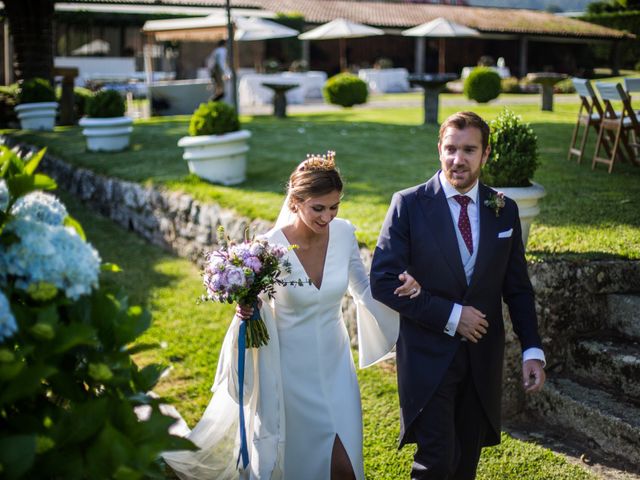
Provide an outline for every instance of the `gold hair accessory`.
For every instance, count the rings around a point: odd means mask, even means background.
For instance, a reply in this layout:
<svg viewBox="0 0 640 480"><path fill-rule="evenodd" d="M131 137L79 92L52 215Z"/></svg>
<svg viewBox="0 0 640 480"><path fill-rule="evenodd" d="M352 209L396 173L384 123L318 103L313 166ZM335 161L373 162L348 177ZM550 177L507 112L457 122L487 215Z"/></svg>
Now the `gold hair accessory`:
<svg viewBox="0 0 640 480"><path fill-rule="evenodd" d="M327 171L335 169L335 151L327 151L326 155L311 154L307 154L307 158L301 164L299 168L302 171Z"/></svg>

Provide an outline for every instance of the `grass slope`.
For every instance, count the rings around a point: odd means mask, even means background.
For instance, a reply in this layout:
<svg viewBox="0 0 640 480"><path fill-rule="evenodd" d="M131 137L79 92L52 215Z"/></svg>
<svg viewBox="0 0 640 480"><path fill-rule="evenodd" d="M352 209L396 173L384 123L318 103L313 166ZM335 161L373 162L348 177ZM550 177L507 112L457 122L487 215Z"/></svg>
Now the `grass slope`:
<svg viewBox="0 0 640 480"><path fill-rule="evenodd" d="M102 217L92 214L68 196L62 196L70 211L83 225L89 239L101 253L103 261L119 264L124 272L107 274L105 281L118 284L129 294L131 302L146 305L152 312L154 321L152 327L139 341L158 342L164 347L138 355L137 361L143 364L159 362L172 367L170 375L161 380L156 389L158 393L170 399L192 427L204 410L210 398L209 388L212 383L222 340L233 311L232 306L207 303L197 305L196 300L202 293L200 273L194 265L145 242ZM395 375L381 366L358 371L362 394L364 417L364 453L367 478L385 480L408 478L412 452L410 447L398 452L395 447L398 434L398 407ZM478 480L587 480L595 478L550 451L529 443L525 443L503 435L502 445L484 450Z"/></svg>

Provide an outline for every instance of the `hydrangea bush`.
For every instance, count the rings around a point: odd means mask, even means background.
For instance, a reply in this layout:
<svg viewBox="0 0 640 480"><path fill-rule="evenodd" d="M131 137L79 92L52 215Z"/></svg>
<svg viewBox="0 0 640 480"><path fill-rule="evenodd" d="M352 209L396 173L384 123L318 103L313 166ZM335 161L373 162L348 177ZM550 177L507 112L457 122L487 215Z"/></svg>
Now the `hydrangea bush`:
<svg viewBox="0 0 640 480"><path fill-rule="evenodd" d="M160 411L161 399L149 394L163 370L163 366L154 364L139 368L132 358L133 354L155 346L133 342L150 326L150 316L142 307L129 305L126 296L99 287L99 278L102 270L117 270L115 266L101 265L99 254L86 240L80 225L68 215L66 208L54 195L41 191L55 189L56 183L48 177L35 172L44 150L25 161L5 146L0 147L0 477L12 479L60 478L69 479L122 479L165 478L159 456L162 451L194 448L191 442L169 435L168 428L175 421ZM139 420L135 413L137 406L147 410L145 420Z"/></svg>

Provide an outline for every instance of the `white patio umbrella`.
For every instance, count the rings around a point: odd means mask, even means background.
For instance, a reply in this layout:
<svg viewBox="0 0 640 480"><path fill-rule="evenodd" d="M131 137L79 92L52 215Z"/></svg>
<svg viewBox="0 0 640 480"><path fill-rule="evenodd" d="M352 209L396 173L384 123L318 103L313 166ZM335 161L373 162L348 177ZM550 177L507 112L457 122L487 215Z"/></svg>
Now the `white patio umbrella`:
<svg viewBox="0 0 640 480"><path fill-rule="evenodd" d="M227 18L219 14L215 14L205 17L185 18L147 21L143 27L143 32L153 33L157 40L198 40L209 41L226 37ZM291 37L296 36L299 32L293 29L269 20L258 17L234 17L232 21L235 27L234 40L239 41L252 41Z"/></svg>
<svg viewBox="0 0 640 480"><path fill-rule="evenodd" d="M402 36L424 37L439 38L439 73L445 73L445 38L458 38L476 36L481 35L478 31L463 25L453 22L442 17L438 18L401 32Z"/></svg>
<svg viewBox="0 0 640 480"><path fill-rule="evenodd" d="M96 39L77 48L72 51L72 55L86 55L105 54L109 53L110 49L110 44L105 41L100 39Z"/></svg>
<svg viewBox="0 0 640 480"><path fill-rule="evenodd" d="M384 35L384 31L380 29L339 18L308 31L297 37L302 40L320 40L339 39L340 49L340 62L341 70L346 70L347 66L345 38L357 38L380 35Z"/></svg>
<svg viewBox="0 0 640 480"><path fill-rule="evenodd" d="M237 17L234 21L236 29L234 36L235 41L253 41L292 37L299 35L299 31L275 22L258 17Z"/></svg>

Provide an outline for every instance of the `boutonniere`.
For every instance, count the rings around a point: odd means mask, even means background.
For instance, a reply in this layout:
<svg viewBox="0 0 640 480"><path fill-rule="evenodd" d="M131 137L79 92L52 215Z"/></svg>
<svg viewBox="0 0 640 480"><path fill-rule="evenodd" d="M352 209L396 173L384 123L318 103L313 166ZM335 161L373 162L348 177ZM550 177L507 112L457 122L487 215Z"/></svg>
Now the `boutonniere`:
<svg viewBox="0 0 640 480"><path fill-rule="evenodd" d="M503 192L497 192L490 195L489 198L484 201L484 205L494 210L496 217L498 217L501 209L505 207L505 198Z"/></svg>

